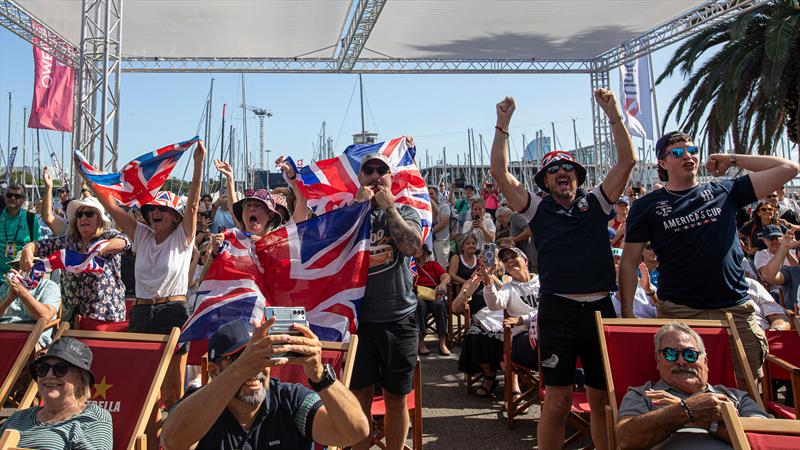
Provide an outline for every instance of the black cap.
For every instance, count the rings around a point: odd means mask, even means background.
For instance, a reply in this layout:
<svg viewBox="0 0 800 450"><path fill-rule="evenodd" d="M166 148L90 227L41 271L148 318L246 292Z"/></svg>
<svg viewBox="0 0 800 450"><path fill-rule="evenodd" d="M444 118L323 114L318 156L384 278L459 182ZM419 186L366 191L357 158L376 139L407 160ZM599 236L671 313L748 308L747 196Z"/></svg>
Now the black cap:
<svg viewBox="0 0 800 450"><path fill-rule="evenodd" d="M505 256L510 253L513 253L527 261L528 259L524 252L518 248L514 247L507 247L499 249L498 254L499 259L502 261Z"/></svg>
<svg viewBox="0 0 800 450"><path fill-rule="evenodd" d="M775 225L770 224L765 227L758 233L758 237L762 238L779 237L783 236L783 233L779 227Z"/></svg>
<svg viewBox="0 0 800 450"><path fill-rule="evenodd" d="M70 188L68 186L64 185L63 185L58 188L57 188L56 192L65 192L69 193L70 192Z"/></svg>
<svg viewBox="0 0 800 450"><path fill-rule="evenodd" d="M236 353L244 348L251 339L253 332L253 325L243 320L234 320L223 325L211 336L208 342L208 348L209 360L212 361Z"/></svg>
<svg viewBox="0 0 800 450"><path fill-rule="evenodd" d="M678 136L682 136L687 141L691 141L692 137L685 133L681 131L672 131L665 134L657 141L655 149L657 158L662 159L666 156L661 153L669 146L670 140Z"/></svg>
<svg viewBox="0 0 800 450"><path fill-rule="evenodd" d="M48 349L46 354L36 359L28 366L34 379L36 379L34 372L36 365L44 359L48 357L53 357L61 359L75 367L82 369L88 373L90 380L90 384L94 384L94 375L91 369L93 358L93 354L87 345L80 340L67 336L56 340Z"/></svg>

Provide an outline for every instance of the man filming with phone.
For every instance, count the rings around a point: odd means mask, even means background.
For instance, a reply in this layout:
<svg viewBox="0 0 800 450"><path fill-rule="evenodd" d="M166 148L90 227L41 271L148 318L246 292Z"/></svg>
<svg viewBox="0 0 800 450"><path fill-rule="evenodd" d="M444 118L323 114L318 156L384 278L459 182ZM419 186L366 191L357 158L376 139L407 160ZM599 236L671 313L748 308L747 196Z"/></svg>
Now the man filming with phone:
<svg viewBox="0 0 800 450"><path fill-rule="evenodd" d="M471 220L465 222L462 229L462 233L470 233L474 234L477 240L478 247L481 249L484 243L494 242L495 236L496 228L491 216L485 210L484 201L479 198L474 198L470 200L470 214Z"/></svg>
<svg viewBox="0 0 800 450"><path fill-rule="evenodd" d="M349 446L368 436L369 425L354 395L337 379L330 365L321 363L321 344L310 329L297 323L292 325L292 334L273 334L269 332L276 319L272 317L257 328L241 320L232 321L220 327L210 338L208 344L209 366L208 370L213 382L187 395L178 403L165 422L161 437L161 446L165 449L186 449L197 443L197 449L262 449L311 449L314 442L324 445ZM312 390L300 384L282 383L276 379L270 379L270 367L293 363L302 366ZM297 355L290 358L276 356L287 353Z"/></svg>

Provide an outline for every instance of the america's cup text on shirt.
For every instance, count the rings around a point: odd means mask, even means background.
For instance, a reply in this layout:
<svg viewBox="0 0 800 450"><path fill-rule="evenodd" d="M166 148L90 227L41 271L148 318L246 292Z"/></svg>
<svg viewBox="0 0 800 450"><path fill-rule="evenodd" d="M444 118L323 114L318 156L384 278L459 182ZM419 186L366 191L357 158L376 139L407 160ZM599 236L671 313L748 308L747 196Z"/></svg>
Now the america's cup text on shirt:
<svg viewBox="0 0 800 450"><path fill-rule="evenodd" d="M687 215L665 220L662 222L665 230L687 229L695 227L705 223L716 221L716 218L722 214L722 208L718 207L697 211Z"/></svg>

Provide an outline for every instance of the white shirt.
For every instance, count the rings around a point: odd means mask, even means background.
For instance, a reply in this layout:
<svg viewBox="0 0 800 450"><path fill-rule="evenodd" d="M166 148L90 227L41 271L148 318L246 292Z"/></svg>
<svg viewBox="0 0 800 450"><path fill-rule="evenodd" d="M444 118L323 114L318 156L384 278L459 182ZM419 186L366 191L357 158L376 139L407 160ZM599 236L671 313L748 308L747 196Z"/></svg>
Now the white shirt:
<svg viewBox="0 0 800 450"><path fill-rule="evenodd" d="M494 283L484 287L483 291L484 299L488 307L493 310L507 310L510 317L523 317L523 324L512 327L512 335L514 336L528 330L531 322L535 322L538 313L540 281L537 274L532 274L531 280L527 282L520 282L512 280L498 289Z"/></svg>
<svg viewBox="0 0 800 450"><path fill-rule="evenodd" d="M777 314L785 314L784 308L779 305L761 283L750 278L746 278L748 285L748 295L750 299L756 306L755 310L758 318L759 324L764 330L769 329L770 324L766 317Z"/></svg>
<svg viewBox="0 0 800 450"><path fill-rule="evenodd" d="M188 290L188 275L192 252L192 242L188 243L183 226L179 224L175 230L160 244L156 244L154 231L143 223L137 223L133 244L133 249L136 254L135 270L136 284L136 297L144 299L157 298L179 295L186 295Z"/></svg>
<svg viewBox="0 0 800 450"><path fill-rule="evenodd" d="M767 248L763 250L759 250L754 256L754 265L757 271L766 266L774 256ZM770 284L770 290L776 290L781 286ZM784 261L782 265L785 266L790 266L789 261L787 256Z"/></svg>
<svg viewBox="0 0 800 450"><path fill-rule="evenodd" d="M633 301L633 314L635 318L648 319L657 317L657 312L655 307L643 288L637 284L637 286ZM618 317L622 317L621 308L621 304L618 296L618 292L614 292L611 297L613 306Z"/></svg>
<svg viewBox="0 0 800 450"><path fill-rule="evenodd" d="M482 230L478 229L473 230L471 216L471 212L468 218L469 220L465 221L462 228L462 233L466 233L471 232L476 236L477 242L477 248L481 250L485 241L484 238L484 234ZM496 231L495 225L491 217L488 213L484 213L483 224L485 229L490 233L494 235Z"/></svg>

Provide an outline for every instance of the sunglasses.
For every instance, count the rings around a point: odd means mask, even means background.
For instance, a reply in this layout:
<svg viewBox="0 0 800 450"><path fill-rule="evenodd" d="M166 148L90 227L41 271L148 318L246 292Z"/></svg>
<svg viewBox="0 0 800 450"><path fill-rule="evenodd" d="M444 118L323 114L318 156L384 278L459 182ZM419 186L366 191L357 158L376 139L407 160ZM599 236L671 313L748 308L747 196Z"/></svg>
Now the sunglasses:
<svg viewBox="0 0 800 450"><path fill-rule="evenodd" d="M777 194L773 194L766 196L766 198L776 198L778 197Z"/></svg>
<svg viewBox="0 0 800 450"><path fill-rule="evenodd" d="M757 211L762 212L774 212L774 208L769 207L767 208L761 208Z"/></svg>
<svg viewBox="0 0 800 450"><path fill-rule="evenodd" d="M80 211L76 212L76 218L79 219L84 217L89 218L93 218L95 215L95 211L89 210L87 211Z"/></svg>
<svg viewBox="0 0 800 450"><path fill-rule="evenodd" d="M362 172L366 175L372 175L373 172L377 172L381 176L386 174L389 172L389 168L385 166L366 166L362 168Z"/></svg>
<svg viewBox="0 0 800 450"><path fill-rule="evenodd" d="M661 351L663 357L666 361L673 362L677 361L679 353L683 357L684 361L688 363L694 363L700 358L701 352L697 350L691 348L687 348L680 350L674 348L668 347L664 347Z"/></svg>
<svg viewBox="0 0 800 450"><path fill-rule="evenodd" d="M558 169L563 169L566 173L572 172L575 170L575 166L573 164L569 163L563 163L561 164L553 165L547 168L546 171L549 174L555 174L560 170Z"/></svg>
<svg viewBox="0 0 800 450"><path fill-rule="evenodd" d="M775 241L781 239L781 236L767 236L766 239L770 241Z"/></svg>
<svg viewBox="0 0 800 450"><path fill-rule="evenodd" d="M34 373L37 378L44 378L52 369L54 377L62 377L66 375L69 370L70 366L67 362L58 362L54 364L48 364L43 362L38 364L34 369Z"/></svg>
<svg viewBox="0 0 800 450"><path fill-rule="evenodd" d="M169 211L170 209L171 208L161 205L157 206L154 206L153 209L158 211L162 213L165 213Z"/></svg>
<svg viewBox="0 0 800 450"><path fill-rule="evenodd" d="M687 152L691 155L695 155L699 153L699 148L696 146L687 146L683 147L677 147L670 149L670 153L676 158L680 158L683 157L684 153Z"/></svg>
<svg viewBox="0 0 800 450"><path fill-rule="evenodd" d="M7 192L5 195L5 198L8 199L13 199L20 200L24 198L25 197L21 194Z"/></svg>

